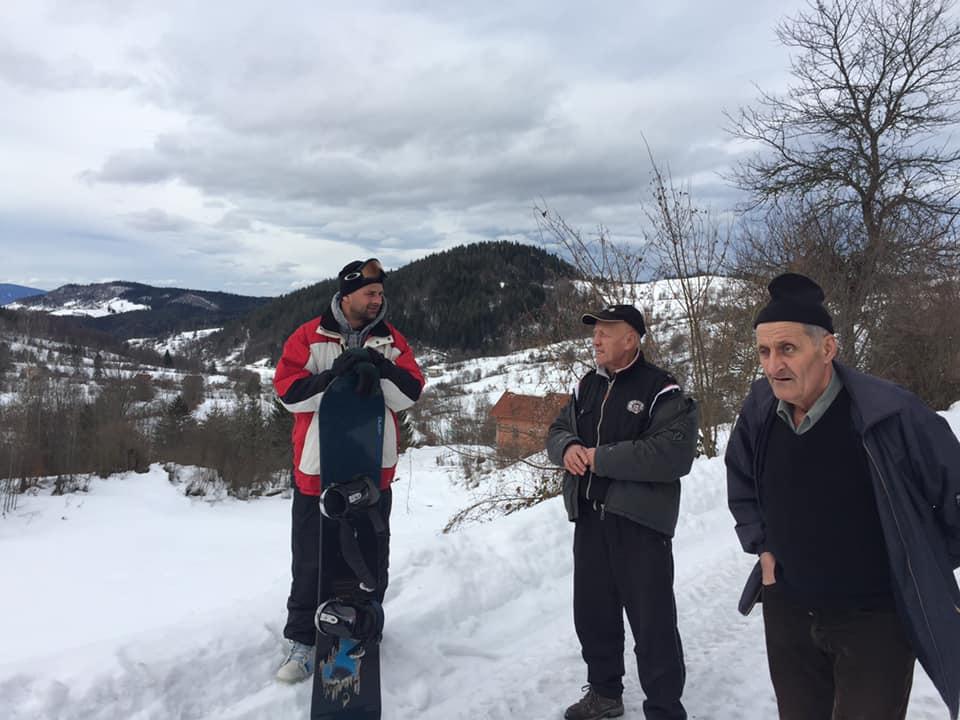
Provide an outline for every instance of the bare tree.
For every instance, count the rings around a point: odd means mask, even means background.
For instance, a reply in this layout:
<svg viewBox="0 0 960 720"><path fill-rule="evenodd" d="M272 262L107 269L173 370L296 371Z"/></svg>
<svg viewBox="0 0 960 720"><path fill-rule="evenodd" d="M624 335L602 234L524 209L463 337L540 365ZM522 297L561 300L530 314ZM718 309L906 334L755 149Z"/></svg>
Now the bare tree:
<svg viewBox="0 0 960 720"><path fill-rule="evenodd" d="M558 326L569 331L567 338L572 336L584 309L611 304L630 304L639 305L642 300L638 294L639 282L649 269L645 264L644 246L613 240L607 228L600 224L593 235L588 235L571 225L558 213L541 203L534 207L534 216L537 223L541 243L544 247L555 248L577 269L580 279L572 292L556 294L557 307L550 310L573 321ZM555 349L555 364L570 384L591 367L588 354L571 350L569 346L559 345ZM644 336L643 347L645 355L655 361L660 359L661 349L654 333L649 332Z"/></svg>
<svg viewBox="0 0 960 720"><path fill-rule="evenodd" d="M544 204L534 206L534 215L537 222L542 246L556 246L578 271L589 293L593 293L603 304L635 302L634 287L644 269L644 257L642 249L627 243L613 241L608 230L603 225L598 226L595 235L586 235Z"/></svg>
<svg viewBox="0 0 960 720"><path fill-rule="evenodd" d="M720 276L724 271L727 254L731 246L731 230L711 210L696 207L688 187L677 187L669 172L661 169L650 152L653 202L644 207L648 223L647 238L649 251L655 257L659 277L669 278L667 286L682 309L684 331L676 337L681 341L668 346L675 358L680 353L687 376L687 388L698 401L700 414L700 443L705 456L714 457L718 450L718 434L721 424L731 420L753 374L754 361L746 361L733 349L750 344L745 334L747 312L737 312L739 289Z"/></svg>
<svg viewBox="0 0 960 720"><path fill-rule="evenodd" d="M733 175L737 184L751 194L751 208L802 207L801 215L830 219L842 217L856 224L852 230L827 240L833 254L827 257L837 281L827 295L847 308L837 323L845 360L861 360L872 337L862 325L864 307L883 302L894 278L916 277L919 267L928 280L955 275L958 266L957 219L960 214L960 150L947 132L960 120L960 24L953 13L955 0L820 0L776 29L781 43L795 51L790 70L795 82L783 97L762 91L757 105L728 116L733 135L761 146L761 152L741 164Z"/></svg>

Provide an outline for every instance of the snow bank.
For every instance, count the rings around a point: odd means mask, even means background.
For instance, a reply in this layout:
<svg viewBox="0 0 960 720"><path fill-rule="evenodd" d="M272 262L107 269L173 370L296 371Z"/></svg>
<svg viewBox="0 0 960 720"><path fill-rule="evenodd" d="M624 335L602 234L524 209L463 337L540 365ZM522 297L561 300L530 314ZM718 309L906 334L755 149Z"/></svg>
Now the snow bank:
<svg viewBox="0 0 960 720"><path fill-rule="evenodd" d="M282 497L213 503L181 496L158 465L148 472L92 481L88 494L62 497L26 496L0 525L0 557L4 558L0 609L0 705L7 720L152 719L246 720L309 717L310 685L280 686L271 677L279 661L289 575L289 500ZM447 450L422 447L401 457L393 502L391 576L385 607L387 624L382 651L384 720L560 718L564 706L578 697L586 675L572 623L572 530L558 498L524 511L448 535L439 532L453 513L470 502ZM739 550L726 504L723 461L700 459L684 482L680 525L674 542L679 621L689 670L685 701L692 717L726 720L775 717L775 706L767 674L760 617L741 618L735 604L752 561ZM926 676L918 669L909 718L941 720L946 714ZM625 702L629 716L640 717L642 700L628 640Z"/></svg>

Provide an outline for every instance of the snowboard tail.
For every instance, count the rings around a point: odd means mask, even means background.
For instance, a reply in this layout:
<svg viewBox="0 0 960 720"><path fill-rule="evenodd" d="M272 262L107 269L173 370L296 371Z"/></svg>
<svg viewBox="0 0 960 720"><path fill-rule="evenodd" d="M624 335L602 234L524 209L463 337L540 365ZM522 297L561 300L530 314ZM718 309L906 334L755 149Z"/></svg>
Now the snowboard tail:
<svg viewBox="0 0 960 720"><path fill-rule="evenodd" d="M359 641L349 639L339 639L332 643L325 657L317 659L311 714L311 720L379 720L381 716L379 653L379 643L364 643L361 657L353 657Z"/></svg>

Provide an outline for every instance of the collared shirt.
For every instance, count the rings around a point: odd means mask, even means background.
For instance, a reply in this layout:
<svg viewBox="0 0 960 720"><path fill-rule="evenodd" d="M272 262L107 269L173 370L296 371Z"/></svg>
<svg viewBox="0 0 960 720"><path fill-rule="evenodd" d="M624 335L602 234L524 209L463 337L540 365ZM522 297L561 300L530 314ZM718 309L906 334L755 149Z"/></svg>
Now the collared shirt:
<svg viewBox="0 0 960 720"><path fill-rule="evenodd" d="M797 435L801 435L810 430L825 413L840 392L843 386L838 374L834 368L829 385L805 415L799 426L795 425L793 418L793 405L782 400L778 400L777 414Z"/></svg>

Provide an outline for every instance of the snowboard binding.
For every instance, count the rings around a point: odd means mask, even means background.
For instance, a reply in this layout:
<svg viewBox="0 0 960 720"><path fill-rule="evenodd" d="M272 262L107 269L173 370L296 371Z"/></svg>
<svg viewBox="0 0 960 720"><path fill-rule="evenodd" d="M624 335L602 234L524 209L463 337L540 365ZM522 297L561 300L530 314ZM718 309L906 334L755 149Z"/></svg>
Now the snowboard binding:
<svg viewBox="0 0 960 720"><path fill-rule="evenodd" d="M361 643L380 640L384 624L384 614L381 604L374 600L351 600L339 598L333 598L320 605L315 616L315 626L319 632L330 637L356 640Z"/></svg>
<svg viewBox="0 0 960 720"><path fill-rule="evenodd" d="M342 520L355 513L376 506L380 498L380 491L373 479L365 475L357 475L348 482L332 485L324 489L320 497L320 506L322 514L327 518L337 520Z"/></svg>
<svg viewBox="0 0 960 720"><path fill-rule="evenodd" d="M377 535L386 534L386 527L377 508L381 494L376 482L367 475L358 474L346 482L331 485L324 489L320 497L320 509L324 517L338 523L341 550L344 560L358 578L360 589L368 593L376 592L377 578L363 559L358 538L359 531L357 521L360 517L365 516L369 519L369 524Z"/></svg>

